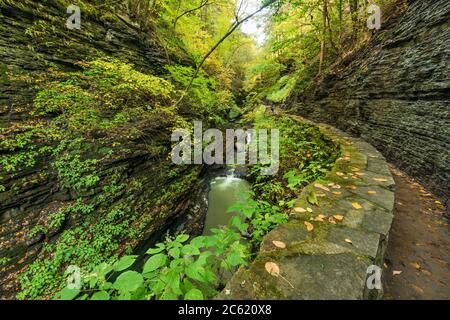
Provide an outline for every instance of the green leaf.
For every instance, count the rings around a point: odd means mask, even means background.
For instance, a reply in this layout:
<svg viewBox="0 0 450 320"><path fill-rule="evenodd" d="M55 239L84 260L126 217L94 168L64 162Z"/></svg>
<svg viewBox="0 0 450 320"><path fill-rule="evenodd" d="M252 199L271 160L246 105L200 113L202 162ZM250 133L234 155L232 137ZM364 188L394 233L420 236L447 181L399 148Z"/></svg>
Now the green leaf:
<svg viewBox="0 0 450 320"><path fill-rule="evenodd" d="M185 242L189 239L189 235L183 234L182 234L178 236L177 237L175 240L176 242L180 242L181 243Z"/></svg>
<svg viewBox="0 0 450 320"><path fill-rule="evenodd" d="M93 294L90 300L110 300L110 294L105 291L100 291Z"/></svg>
<svg viewBox="0 0 450 320"><path fill-rule="evenodd" d="M176 247L171 249L170 249L168 253L170 256L176 259L179 258L180 254L180 248Z"/></svg>
<svg viewBox="0 0 450 320"><path fill-rule="evenodd" d="M79 295L80 291L79 289L70 289L66 287L57 293L54 299L57 300L72 300L76 298Z"/></svg>
<svg viewBox="0 0 450 320"><path fill-rule="evenodd" d="M155 255L150 257L144 265L143 269L143 273L148 273L158 269L163 266L167 265L168 260L167 256L164 254L157 254Z"/></svg>
<svg viewBox="0 0 450 320"><path fill-rule="evenodd" d="M142 275L135 271L127 271L123 273L118 277L113 285L114 288L123 293L126 292L132 292L136 290L142 285L144 280L143 279Z"/></svg>
<svg viewBox="0 0 450 320"><path fill-rule="evenodd" d="M158 248L152 248L147 250L146 254L147 254L153 255L161 252L165 249L164 247L160 247Z"/></svg>
<svg viewBox="0 0 450 320"><path fill-rule="evenodd" d="M316 194L313 192L312 192L308 195L307 199L310 204L314 205L318 205L318 202Z"/></svg>
<svg viewBox="0 0 450 320"><path fill-rule="evenodd" d="M181 251L183 255L199 255L200 253L199 249L198 248L194 246L189 244L189 245L184 246Z"/></svg>
<svg viewBox="0 0 450 320"><path fill-rule="evenodd" d="M185 295L184 299L187 300L202 300L204 299L203 295L201 291L197 289L190 289Z"/></svg>
<svg viewBox="0 0 450 320"><path fill-rule="evenodd" d="M137 257L136 255L131 255L133 256L124 256L115 263L114 264L113 266L115 271L122 271L130 267L136 261Z"/></svg>

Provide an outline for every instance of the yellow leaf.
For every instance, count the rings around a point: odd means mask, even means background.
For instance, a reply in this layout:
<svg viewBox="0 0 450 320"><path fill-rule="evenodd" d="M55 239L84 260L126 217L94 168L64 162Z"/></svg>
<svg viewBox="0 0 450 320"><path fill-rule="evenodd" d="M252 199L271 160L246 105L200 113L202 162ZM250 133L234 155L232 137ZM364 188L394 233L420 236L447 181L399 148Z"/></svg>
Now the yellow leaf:
<svg viewBox="0 0 450 320"><path fill-rule="evenodd" d="M352 240L348 239L345 239L345 243L346 242L350 244L352 244Z"/></svg>
<svg viewBox="0 0 450 320"><path fill-rule="evenodd" d="M315 228L314 227L310 222L304 221L305 226L306 224L307 230L307 231L311 231Z"/></svg>
<svg viewBox="0 0 450 320"><path fill-rule="evenodd" d="M265 268L268 273L274 276L278 276L280 274L280 270L278 265L276 263L272 262L268 262L265 264Z"/></svg>
<svg viewBox="0 0 450 320"><path fill-rule="evenodd" d="M327 220L331 223L334 224L336 224L336 221L332 218L334 217L331 217Z"/></svg>
<svg viewBox="0 0 450 320"><path fill-rule="evenodd" d="M421 269L421 265L416 262L411 262L410 265L416 269Z"/></svg>
<svg viewBox="0 0 450 320"><path fill-rule="evenodd" d="M336 172L336 175L340 176L344 176L344 173L340 172Z"/></svg>
<svg viewBox="0 0 450 320"><path fill-rule="evenodd" d="M307 211L307 210L301 207L298 207L294 208L295 213L296 212L303 213Z"/></svg>
<svg viewBox="0 0 450 320"><path fill-rule="evenodd" d="M351 204L353 205L352 206L356 209L362 209L363 208L359 203L355 202Z"/></svg>
<svg viewBox="0 0 450 320"><path fill-rule="evenodd" d="M366 192L370 195L374 195L378 193L377 192L372 190L368 190L370 191Z"/></svg>
<svg viewBox="0 0 450 320"><path fill-rule="evenodd" d="M307 207L307 211L310 213L314 211L309 207Z"/></svg>
<svg viewBox="0 0 450 320"><path fill-rule="evenodd" d="M315 221L319 222L323 222L325 217L325 216L321 214L317 216L314 220Z"/></svg>
<svg viewBox="0 0 450 320"><path fill-rule="evenodd" d="M337 195L341 195L343 193L339 191L334 191L333 194Z"/></svg>
<svg viewBox="0 0 450 320"><path fill-rule="evenodd" d="M377 181L378 182L386 182L389 180L382 178L374 178L373 180Z"/></svg>
<svg viewBox="0 0 450 320"><path fill-rule="evenodd" d="M329 191L331 190L327 187L321 184L318 183L314 185L315 187L321 189L325 191Z"/></svg>
<svg viewBox="0 0 450 320"><path fill-rule="evenodd" d="M275 241L275 240L271 242L277 247L282 249L286 248L286 244L284 242L280 241Z"/></svg>
<svg viewBox="0 0 450 320"><path fill-rule="evenodd" d="M341 221L345 218L341 215L333 215L334 219L336 219L337 221Z"/></svg>

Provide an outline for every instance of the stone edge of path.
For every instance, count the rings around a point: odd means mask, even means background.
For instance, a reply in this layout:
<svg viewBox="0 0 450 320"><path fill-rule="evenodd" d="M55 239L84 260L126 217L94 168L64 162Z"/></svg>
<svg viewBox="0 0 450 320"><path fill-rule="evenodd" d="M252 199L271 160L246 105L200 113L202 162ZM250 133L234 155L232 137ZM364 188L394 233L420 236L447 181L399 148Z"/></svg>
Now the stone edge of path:
<svg viewBox="0 0 450 320"><path fill-rule="evenodd" d="M333 169L324 178L314 182L304 188L299 196L287 222L277 227L264 237L257 258L248 266L242 267L236 272L217 299L250 299L255 300L268 299L378 299L382 297L382 290L368 289L366 283L367 277L374 273L367 269L374 264L382 269L388 237L394 214L394 196L395 184L385 159L374 147L360 139L352 137L329 125L313 123L301 117L293 116L294 119L318 126L322 132L341 147L342 157L337 160ZM265 269L266 262L274 262L280 268L280 276L272 276ZM313 193L317 196L318 204L313 206L307 198ZM280 241L286 244L286 248L278 248L272 241ZM313 225L314 229L308 232L305 221ZM314 220L320 215L326 216L323 222Z"/></svg>

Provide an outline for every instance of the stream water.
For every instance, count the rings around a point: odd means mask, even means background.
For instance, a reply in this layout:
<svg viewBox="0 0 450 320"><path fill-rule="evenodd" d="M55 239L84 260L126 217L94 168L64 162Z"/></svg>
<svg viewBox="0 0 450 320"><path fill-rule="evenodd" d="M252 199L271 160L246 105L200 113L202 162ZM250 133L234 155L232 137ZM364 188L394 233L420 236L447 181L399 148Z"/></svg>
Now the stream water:
<svg viewBox="0 0 450 320"><path fill-rule="evenodd" d="M210 189L208 197L208 206L203 235L211 235L210 229L222 226L227 225L229 221L236 213L227 213L227 209L236 203L245 201L245 196L250 190L250 184L245 180L240 178L235 174L236 170L234 167L229 167L226 172L226 176L220 176L213 179L210 184Z"/></svg>

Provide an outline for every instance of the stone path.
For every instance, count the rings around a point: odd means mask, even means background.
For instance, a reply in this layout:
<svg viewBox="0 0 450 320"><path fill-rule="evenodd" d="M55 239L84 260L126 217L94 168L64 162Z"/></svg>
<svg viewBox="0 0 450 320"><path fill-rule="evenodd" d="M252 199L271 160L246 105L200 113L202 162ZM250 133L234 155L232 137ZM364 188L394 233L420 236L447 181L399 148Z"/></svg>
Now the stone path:
<svg viewBox="0 0 450 320"><path fill-rule="evenodd" d="M396 186L395 216L391 230L385 260L385 266L383 272L385 299L450 299L450 230L448 221L444 216L444 208L438 199L426 190L418 183L399 170L391 167Z"/></svg>

